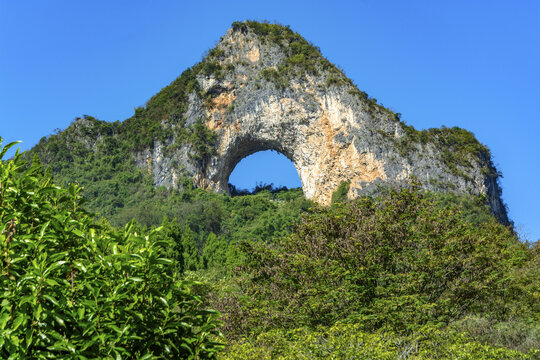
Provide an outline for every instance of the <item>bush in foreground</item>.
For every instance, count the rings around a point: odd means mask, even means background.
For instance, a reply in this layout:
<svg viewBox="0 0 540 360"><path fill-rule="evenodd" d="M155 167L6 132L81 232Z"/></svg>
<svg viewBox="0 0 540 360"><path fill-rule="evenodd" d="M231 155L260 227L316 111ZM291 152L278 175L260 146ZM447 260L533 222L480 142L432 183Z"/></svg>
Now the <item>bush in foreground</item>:
<svg viewBox="0 0 540 360"><path fill-rule="evenodd" d="M62 358L78 359L101 358L213 358L223 346L215 341L217 334L217 312L201 310L199 298L190 293L187 283L178 279L171 261L163 256L170 243L153 241L153 236L140 236L133 232L130 223L122 231L106 230L94 225L94 218L81 208L82 199L79 186L71 185L66 190L53 185L37 160L30 166L17 151L13 159L1 160L12 143L0 150L0 247L1 258L0 291L0 357L6 359L34 358Z"/></svg>

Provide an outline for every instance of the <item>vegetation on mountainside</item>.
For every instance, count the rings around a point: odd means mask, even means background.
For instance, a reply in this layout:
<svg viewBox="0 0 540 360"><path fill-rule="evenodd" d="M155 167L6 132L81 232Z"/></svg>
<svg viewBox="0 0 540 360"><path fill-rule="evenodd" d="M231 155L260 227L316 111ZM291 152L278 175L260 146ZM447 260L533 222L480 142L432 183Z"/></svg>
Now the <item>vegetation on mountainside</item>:
<svg viewBox="0 0 540 360"><path fill-rule="evenodd" d="M2 258L0 278L0 356L5 359L26 358L38 359L139 358L144 359L167 358L213 358L223 346L214 340L219 339L217 312L200 308L201 300L190 292L188 283L179 278L180 273L173 270L175 262L163 256L172 244L162 239L157 242L155 231L145 235L133 231L133 223L128 223L123 231L97 226L92 216L82 209L81 187L71 184L66 189L55 186L37 159L30 167L18 152L11 161L1 159L12 143L0 150L0 243Z"/></svg>
<svg viewBox="0 0 540 360"><path fill-rule="evenodd" d="M290 29L290 27L277 24L263 23L254 21L234 22L232 25L233 31L245 31L249 28L264 42L279 46L285 55L285 60L279 65L277 70L273 68L266 68L261 71L262 77L269 81L273 82L278 88L284 88L289 87L291 80L305 79L306 75L318 75L322 72L329 72L333 78L346 79L342 71L336 67L321 55L320 49L307 41L302 36Z"/></svg>
<svg viewBox="0 0 540 360"><path fill-rule="evenodd" d="M190 155L192 159L194 159L202 164L202 168L205 168L205 164L209 157L215 154L215 146L217 139L215 132L207 128L205 124L199 118L193 126L189 138L189 142L192 146L192 150Z"/></svg>
<svg viewBox="0 0 540 360"><path fill-rule="evenodd" d="M402 156L408 156L411 152L418 152L417 145L424 146L431 143L440 153L441 160L453 174L468 178L467 174L458 168L458 166L466 169L472 167L474 162L479 161L484 162L491 157L489 149L478 141L472 133L464 129L457 127L448 128L443 126L440 128L433 128L419 131L410 126L401 123L406 136L394 140L394 144ZM497 177L501 174L488 174L492 169L486 168L484 171L489 175Z"/></svg>
<svg viewBox="0 0 540 360"><path fill-rule="evenodd" d="M136 212L141 203L157 196L164 192L154 188L152 175L147 169L137 166L135 156L136 150L129 145L136 144L145 137L139 131L134 122L110 123L98 120L86 114L83 119L78 119L64 131L42 139L26 156L29 160L34 155L38 155L43 163L50 167L57 183L64 185L76 182L85 189L84 194L88 201L85 205L87 210L102 214L108 218L116 225L125 224L128 220L124 214ZM204 166L206 160L214 152L215 134L204 126L203 121L198 121L192 126L183 128L182 132L178 138L191 145L190 156ZM143 220L150 225L158 224L164 215L157 215L157 220L151 222ZM115 216L122 218L122 223L115 221ZM153 218L155 214L147 213L148 217Z"/></svg>
<svg viewBox="0 0 540 360"><path fill-rule="evenodd" d="M290 358L289 351L323 355L338 347L347 352L359 351L356 347L357 337L368 337L369 342L390 354L402 353L406 350L395 345L405 343L414 348L408 350L420 358L430 358L430 349L437 346L441 358L453 351L466 353L470 356L499 354L499 358L516 358L516 353L496 348L502 346L528 353L531 346L540 348L538 340L540 315L538 307L539 299L540 272L537 268L538 254L516 239L514 234L489 215L481 223L471 218L457 202L443 204L438 195L426 194L414 189L404 189L400 191L391 190L378 198L365 198L319 210L300 222L294 233L267 244L248 242L243 243L244 265L237 270L235 279L220 294L211 296L213 305L224 312L224 329L228 338L239 339L231 349L231 354L248 353L261 346L261 354L270 357ZM478 331L467 316L479 317L495 328L502 329L513 320L519 325L518 336L508 336L513 330L504 330L508 335L478 337ZM341 338L318 344L319 339L330 338L348 328ZM274 339L276 348L260 344ZM490 342L484 346L472 337ZM477 210L485 214L486 208Z"/></svg>
<svg viewBox="0 0 540 360"><path fill-rule="evenodd" d="M344 202L348 200L348 196L347 195L350 188L350 181L342 181L338 187L333 193L332 195L331 202L333 204L337 202Z"/></svg>

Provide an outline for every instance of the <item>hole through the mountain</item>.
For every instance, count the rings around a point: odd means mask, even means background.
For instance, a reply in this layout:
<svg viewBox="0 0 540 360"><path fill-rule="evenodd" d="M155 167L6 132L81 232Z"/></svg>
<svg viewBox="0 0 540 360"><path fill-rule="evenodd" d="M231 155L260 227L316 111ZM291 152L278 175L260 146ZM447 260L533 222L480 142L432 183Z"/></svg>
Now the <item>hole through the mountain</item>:
<svg viewBox="0 0 540 360"><path fill-rule="evenodd" d="M303 186L293 162L284 155L278 152L270 150L260 151L245 157L237 164L229 177L229 191L232 195L258 191L266 189L272 191L287 188L297 188Z"/></svg>

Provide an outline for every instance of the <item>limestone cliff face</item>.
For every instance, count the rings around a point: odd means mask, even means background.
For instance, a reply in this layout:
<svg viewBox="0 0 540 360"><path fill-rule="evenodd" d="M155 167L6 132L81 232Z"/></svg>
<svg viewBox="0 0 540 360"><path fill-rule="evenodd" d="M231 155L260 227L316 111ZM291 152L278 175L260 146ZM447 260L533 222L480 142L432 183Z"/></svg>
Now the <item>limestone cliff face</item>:
<svg viewBox="0 0 540 360"><path fill-rule="evenodd" d="M330 204L332 194L343 181L350 182L349 197L353 198L374 191L378 184L405 185L413 175L428 189L436 191L450 191L485 195L495 213L502 222L508 223L506 212L501 200L496 171L491 163L489 152L474 139L465 147L458 141L453 143L445 138L450 135L455 138L454 130L419 132L399 122L399 116L379 105L362 92L336 68L320 55L318 50L287 28L278 27L279 31L269 26L261 28L260 24L236 23L222 38L218 45L210 52L203 65L199 64L196 76L198 90L189 94L187 108L181 122L177 124L170 118L164 122L172 129L176 126L191 126L200 118L216 135L214 151L203 159L196 160L189 156L193 144L185 144L168 156L163 156L163 150L168 144L159 143L138 155L140 165L147 165L152 169L156 185L177 186L181 174L193 178L196 186L221 192L228 191L229 175L241 159L255 152L270 149L280 152L292 161L298 172L306 197L324 205Z"/></svg>

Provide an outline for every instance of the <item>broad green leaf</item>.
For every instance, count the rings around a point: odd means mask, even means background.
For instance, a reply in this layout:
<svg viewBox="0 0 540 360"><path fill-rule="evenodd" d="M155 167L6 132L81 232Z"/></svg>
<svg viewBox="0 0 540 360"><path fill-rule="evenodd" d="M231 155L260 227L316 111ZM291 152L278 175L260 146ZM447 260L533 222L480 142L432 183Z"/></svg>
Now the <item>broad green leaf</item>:
<svg viewBox="0 0 540 360"><path fill-rule="evenodd" d="M85 312L85 307L80 307L77 309L77 313L80 320L82 320L84 318Z"/></svg>
<svg viewBox="0 0 540 360"><path fill-rule="evenodd" d="M65 327L65 322L62 318L57 315L53 315L54 318L57 323L63 327Z"/></svg>
<svg viewBox="0 0 540 360"><path fill-rule="evenodd" d="M38 241L42 239L45 233L45 232L50 224L50 221L47 221L42 227L40 233L38 240Z"/></svg>
<svg viewBox="0 0 540 360"><path fill-rule="evenodd" d="M11 326L11 331L15 331L23 322L25 320L26 316L25 314L20 314L14 321L12 327Z"/></svg>
<svg viewBox="0 0 540 360"><path fill-rule="evenodd" d="M0 160L2 160L4 156L10 148L16 145L17 144L21 143L21 141L13 141L15 142L11 142L5 145L0 152ZM1 141L0 144L1 146Z"/></svg>
<svg viewBox="0 0 540 360"><path fill-rule="evenodd" d="M0 316L0 329L4 329L7 323L10 319L10 314L7 312L3 312Z"/></svg>
<svg viewBox="0 0 540 360"><path fill-rule="evenodd" d="M59 303L51 296L47 294L44 294L43 297L44 298L50 302L57 307L59 306Z"/></svg>
<svg viewBox="0 0 540 360"><path fill-rule="evenodd" d="M50 272L58 268L67 263L67 261L62 260L54 263L50 266L44 271L43 276L47 276Z"/></svg>

